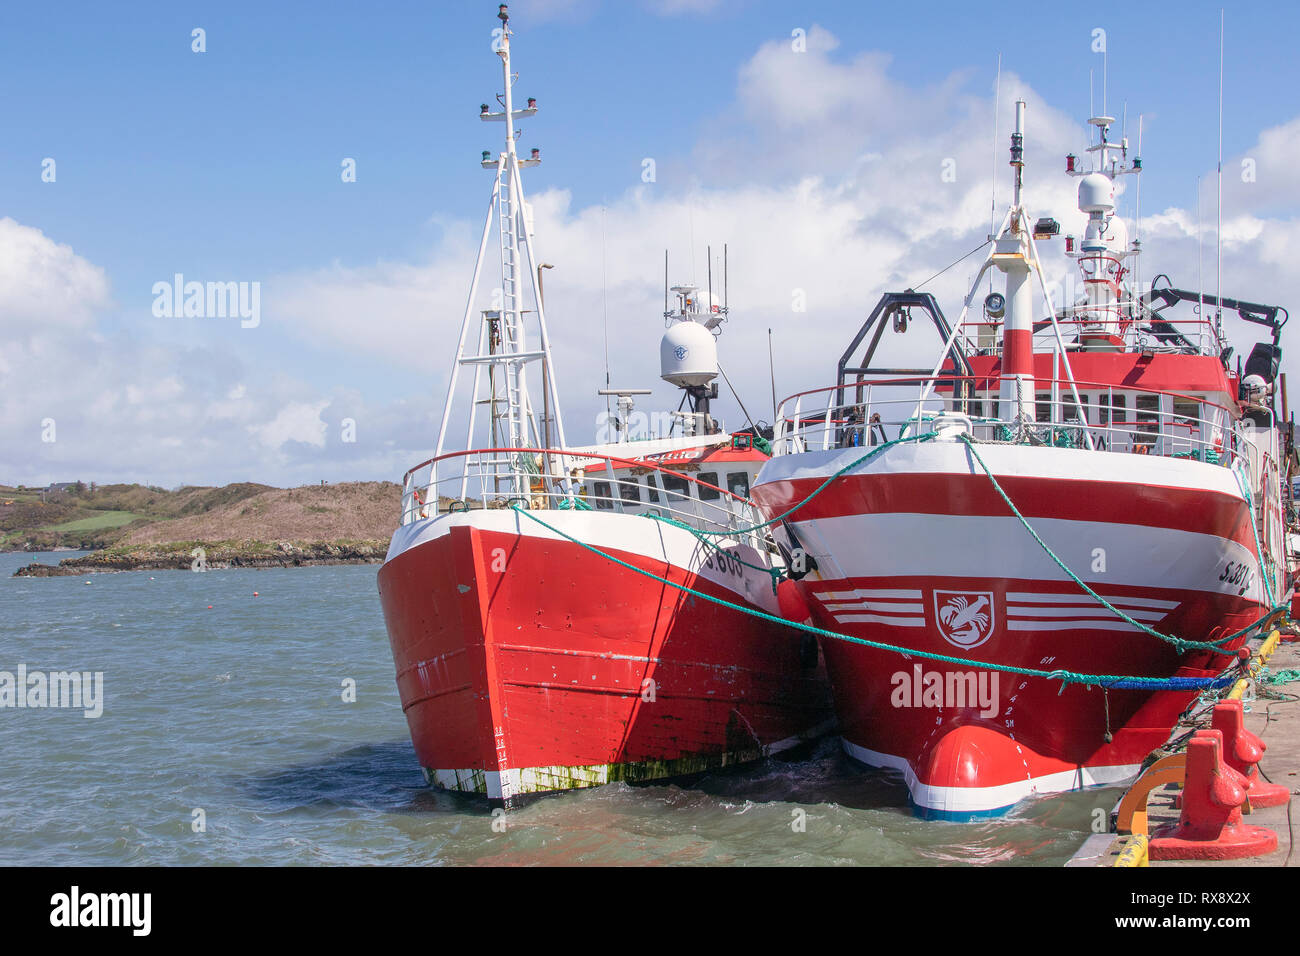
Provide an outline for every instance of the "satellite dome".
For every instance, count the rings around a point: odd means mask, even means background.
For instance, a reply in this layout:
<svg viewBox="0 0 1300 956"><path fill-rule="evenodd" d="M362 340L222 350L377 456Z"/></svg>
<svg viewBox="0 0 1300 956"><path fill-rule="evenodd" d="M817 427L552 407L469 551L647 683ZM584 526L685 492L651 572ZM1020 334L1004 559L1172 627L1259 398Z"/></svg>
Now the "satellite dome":
<svg viewBox="0 0 1300 956"><path fill-rule="evenodd" d="M1109 213L1115 209L1115 186L1111 179L1102 173L1093 172L1083 177L1080 181L1078 190L1079 210L1089 213Z"/></svg>
<svg viewBox="0 0 1300 956"><path fill-rule="evenodd" d="M670 327L661 339L661 378L678 387L700 386L709 384L718 374L717 347L714 335L702 325L690 320L677 323Z"/></svg>

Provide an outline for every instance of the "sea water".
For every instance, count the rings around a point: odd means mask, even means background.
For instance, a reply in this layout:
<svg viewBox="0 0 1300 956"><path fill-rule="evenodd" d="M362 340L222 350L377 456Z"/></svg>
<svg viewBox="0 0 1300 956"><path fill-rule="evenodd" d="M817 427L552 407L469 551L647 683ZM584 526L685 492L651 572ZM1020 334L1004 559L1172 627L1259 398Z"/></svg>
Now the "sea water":
<svg viewBox="0 0 1300 956"><path fill-rule="evenodd" d="M51 563L70 555L0 554L0 672L102 674L102 714L67 706L0 707L0 865L515 864L937 865L970 863L1060 865L1080 846L1116 800L1115 789L1030 800L1006 818L969 824L923 821L910 814L901 778L855 765L829 737L791 760L774 759L673 785L612 785L537 799L520 810L495 815L472 798L427 788L408 737L378 599L375 565L258 570L148 571L51 578L13 578L13 570L32 561Z"/></svg>

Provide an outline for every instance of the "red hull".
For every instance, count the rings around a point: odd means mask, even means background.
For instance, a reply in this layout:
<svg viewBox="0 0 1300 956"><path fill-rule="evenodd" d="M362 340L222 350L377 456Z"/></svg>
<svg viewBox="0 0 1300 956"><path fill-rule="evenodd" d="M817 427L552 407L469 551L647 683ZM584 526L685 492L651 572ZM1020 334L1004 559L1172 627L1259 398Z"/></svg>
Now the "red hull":
<svg viewBox="0 0 1300 956"><path fill-rule="evenodd" d="M1214 678L1233 658L1203 650L1179 655L1173 646L1127 624L1067 578L1014 517L984 474L969 474L962 447L937 443L893 449L864 473L845 476L795 515L793 524L819 568L799 583L819 626L859 638L957 659L1036 670L1128 677ZM921 815L961 819L1004 811L1026 796L1123 781L1134 775L1150 752L1164 743L1195 691L1108 689L903 655L828 638L823 647L847 752L868 764L902 770ZM1267 608L1248 505L1235 490L1231 473L1216 466L1189 466L1183 487L1155 486L1125 458L992 445L982 453L1002 466L998 480L1048 546L1108 601L1148 627L1192 641L1213 641L1253 624ZM754 493L765 515L780 514L800 501L840 464L832 453L795 456L787 469L813 460L791 481L771 467ZM1052 474L1054 459L1075 470L1071 476ZM1107 480L1089 480L1104 465Z"/></svg>
<svg viewBox="0 0 1300 956"><path fill-rule="evenodd" d="M1109 690L984 670L970 694L972 669L923 658L903 659L899 654L828 639L823 646L847 752L869 764L898 768L908 775L914 805L921 815L957 819L1004 811L1024 796L1116 782L1132 777L1151 751L1165 743L1180 714L1194 701L1196 691ZM1207 652L1191 652L1180 659L1170 646L1130 631L1098 631L1081 624L1073 630L1004 632L973 651L962 651L941 639L933 600L926 600L926 627L923 633L883 625L845 626L810 599L818 624L830 629L935 654L1015 664L1034 669L1140 676L1205 678L1217 676L1227 660ZM1195 610L1173 614L1161 628L1183 634L1226 633L1255 621L1259 609L1238 599L1204 600L1204 595L1143 591L1142 598L1183 599L1182 607ZM985 578L939 581L943 590L969 593L992 592L1001 608L1008 590L1024 592L1042 583ZM855 586L900 588L907 579L857 580ZM961 680L966 699L961 706L948 690ZM1190 630L1192 619L1213 620L1216 625Z"/></svg>
<svg viewBox="0 0 1300 956"><path fill-rule="evenodd" d="M526 794L625 780L641 780L679 776L758 757L815 731L829 719L829 695L823 671L797 633L690 596L619 566L566 541L460 525L393 556L379 572L379 588L396 666L398 687L418 758L433 784L480 793L508 805ZM626 552L610 552L625 562L734 602L739 595L669 563Z"/></svg>

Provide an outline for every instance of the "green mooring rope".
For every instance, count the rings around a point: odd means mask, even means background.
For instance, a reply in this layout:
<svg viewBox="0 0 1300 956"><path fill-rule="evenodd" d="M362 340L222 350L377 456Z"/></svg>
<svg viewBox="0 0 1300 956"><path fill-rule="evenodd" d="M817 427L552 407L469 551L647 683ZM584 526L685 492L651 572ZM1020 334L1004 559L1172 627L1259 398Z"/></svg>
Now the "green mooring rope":
<svg viewBox="0 0 1300 956"><path fill-rule="evenodd" d="M961 433L960 437L985 473L1000 496L1023 526L1049 557L1073 582L1102 605L1127 623L1141 631L1173 645L1181 655L1190 649L1204 649L1227 657L1236 653L1222 649L1221 645L1249 632L1274 615L1282 606L1275 606L1261 618L1245 628L1212 642L1188 640L1165 634L1137 621L1114 606L1090 587L1062 561L1038 534L1008 496L976 449L974 441L966 434ZM1257 553L1263 573L1262 548ZM1251 523L1254 528L1253 511L1251 507ZM1263 576L1271 586L1271 582L1265 572ZM1250 497L1247 491L1247 503L1250 508ZM1256 533L1257 550L1259 545Z"/></svg>
<svg viewBox="0 0 1300 956"><path fill-rule="evenodd" d="M699 529L673 518L648 512L645 516L686 530L715 552L724 551L707 540L706 536L739 537L779 523L814 499L831 484L834 480L888 448L899 444L928 441L938 435L937 430L916 436L901 437L873 447L868 453L854 460L825 479L819 487L780 516L748 528L730 529L722 531ZM729 552L723 552L746 567L771 575L773 592L776 593L780 580L785 576L781 569L760 567L749 563Z"/></svg>
<svg viewBox="0 0 1300 956"><path fill-rule="evenodd" d="M1061 693L1068 684L1093 685L1109 688L1191 689L1226 686L1235 680L1231 677L1197 679L1087 674L1063 670L1046 671L1038 669L996 664L904 647L855 637L807 624L795 622L707 594L637 567L561 531L514 503L513 509L560 537L628 570L698 598L757 618L812 634L889 652L963 666L1062 681Z"/></svg>
<svg viewBox="0 0 1300 956"><path fill-rule="evenodd" d="M736 536L750 533L780 523L814 499L835 480L859 465L866 462L888 448L905 443L929 441L938 435L936 430L916 436L901 437L873 447L871 451L853 461L826 478L821 485L805 498L777 517L748 528L720 531L699 530L700 534L720 536Z"/></svg>

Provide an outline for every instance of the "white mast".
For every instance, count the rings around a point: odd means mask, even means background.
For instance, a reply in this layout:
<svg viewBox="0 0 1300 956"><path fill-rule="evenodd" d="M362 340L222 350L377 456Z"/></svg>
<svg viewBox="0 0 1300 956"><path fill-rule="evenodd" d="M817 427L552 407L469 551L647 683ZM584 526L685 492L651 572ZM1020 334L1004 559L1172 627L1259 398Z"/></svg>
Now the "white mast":
<svg viewBox="0 0 1300 956"><path fill-rule="evenodd" d="M1014 170L1013 203L1005 228L995 242L992 263L1006 275L1006 315L1003 328L1002 373L999 400L1005 418L1023 422L1033 422L1035 417L1035 389L1032 336L1033 316L1033 292L1029 249L1022 202L1025 101L1017 100L1015 104L1015 130L1012 137L1011 164Z"/></svg>
<svg viewBox="0 0 1300 956"><path fill-rule="evenodd" d="M504 93L497 98L504 109L494 112L484 103L479 112L483 122L505 122L505 146L495 158L484 150L481 165L496 172L492 194L464 314L434 457L445 453L448 428L461 366L473 366L473 385L465 448L505 446L512 448L536 447L543 439L528 388L527 366L534 361L544 363L543 386L547 391L559 447L567 447L542 300L537 287L535 254L528 206L523 197L520 169L540 164L539 150L533 149L528 159L517 157L515 121L536 115L536 100L528 99L526 109L514 109L508 7L501 3L498 16L502 24L495 50L502 63ZM485 257L494 219L497 227L500 257L500 285L494 292L493 308L482 311L476 354L466 355ZM499 483L513 483L516 495L527 496L527 480L507 456L494 463ZM485 440L476 445L475 428L480 404L489 409ZM537 349L529 349L525 316L529 311L536 317Z"/></svg>

